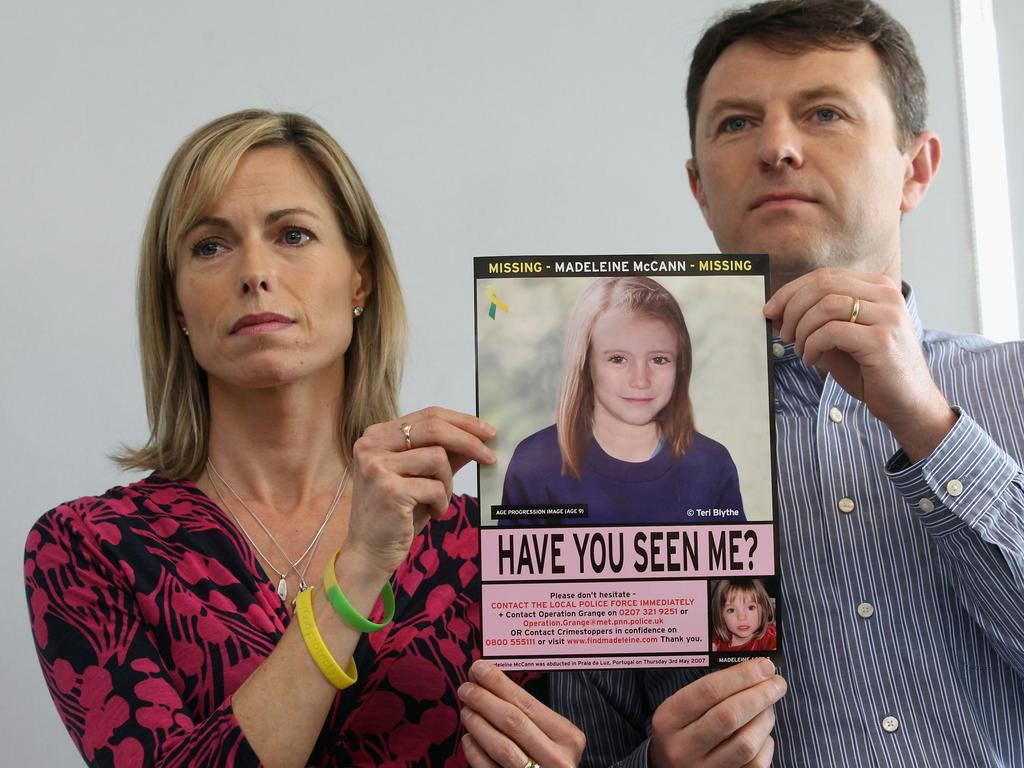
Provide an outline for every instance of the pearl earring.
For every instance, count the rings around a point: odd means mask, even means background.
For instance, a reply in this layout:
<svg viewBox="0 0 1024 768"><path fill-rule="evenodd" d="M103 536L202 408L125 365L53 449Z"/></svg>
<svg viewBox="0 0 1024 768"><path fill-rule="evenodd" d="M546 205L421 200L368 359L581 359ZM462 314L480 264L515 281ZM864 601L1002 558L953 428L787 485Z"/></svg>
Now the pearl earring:
<svg viewBox="0 0 1024 768"><path fill-rule="evenodd" d="M353 314L355 318L359 318L363 314L364 310L362 306L356 306L353 310Z"/></svg>

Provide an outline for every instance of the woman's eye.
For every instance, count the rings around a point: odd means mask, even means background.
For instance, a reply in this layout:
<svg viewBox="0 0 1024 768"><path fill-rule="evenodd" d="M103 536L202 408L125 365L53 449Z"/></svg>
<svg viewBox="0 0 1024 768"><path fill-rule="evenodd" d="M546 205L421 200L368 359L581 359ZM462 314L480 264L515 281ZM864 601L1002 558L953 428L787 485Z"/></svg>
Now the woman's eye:
<svg viewBox="0 0 1024 768"><path fill-rule="evenodd" d="M670 364L673 361L667 356L663 355L659 355L652 358L651 362L656 365L661 366Z"/></svg>
<svg viewBox="0 0 1024 768"><path fill-rule="evenodd" d="M613 355L609 357L609 362L616 364L621 364L626 362L625 356L621 355Z"/></svg>
<svg viewBox="0 0 1024 768"><path fill-rule="evenodd" d="M218 254L224 246L214 240L203 240L192 246L191 251L194 256L205 258L210 258Z"/></svg>
<svg viewBox="0 0 1024 768"><path fill-rule="evenodd" d="M284 231L281 239L286 245L295 246L302 246L309 242L312 238L312 234L307 230L299 228L289 228Z"/></svg>

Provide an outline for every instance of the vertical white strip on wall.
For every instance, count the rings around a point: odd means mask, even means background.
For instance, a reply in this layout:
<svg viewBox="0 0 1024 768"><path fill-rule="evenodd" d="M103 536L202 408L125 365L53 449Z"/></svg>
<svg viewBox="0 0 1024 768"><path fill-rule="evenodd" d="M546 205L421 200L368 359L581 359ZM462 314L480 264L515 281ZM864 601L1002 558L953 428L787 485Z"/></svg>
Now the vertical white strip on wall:
<svg viewBox="0 0 1024 768"><path fill-rule="evenodd" d="M1019 338L1019 329L1013 244L1006 163L997 43L991 0L956 0L957 19L963 90L964 119L967 145L967 159L981 333L993 339L1001 341Z"/></svg>

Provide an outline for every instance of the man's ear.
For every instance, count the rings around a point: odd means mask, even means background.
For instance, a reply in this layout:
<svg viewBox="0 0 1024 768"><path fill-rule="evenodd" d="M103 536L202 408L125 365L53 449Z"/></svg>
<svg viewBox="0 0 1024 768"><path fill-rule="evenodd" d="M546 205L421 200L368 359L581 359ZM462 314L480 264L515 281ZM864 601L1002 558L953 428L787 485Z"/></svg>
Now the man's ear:
<svg viewBox="0 0 1024 768"><path fill-rule="evenodd" d="M907 213L915 209L924 197L932 180L938 172L941 158L941 144L937 135L929 130L915 136L904 154L906 165L900 207L901 213Z"/></svg>
<svg viewBox="0 0 1024 768"><path fill-rule="evenodd" d="M689 184L692 194L698 205L705 220L708 221L708 207L699 172L695 159L692 158L686 161L686 166Z"/></svg>

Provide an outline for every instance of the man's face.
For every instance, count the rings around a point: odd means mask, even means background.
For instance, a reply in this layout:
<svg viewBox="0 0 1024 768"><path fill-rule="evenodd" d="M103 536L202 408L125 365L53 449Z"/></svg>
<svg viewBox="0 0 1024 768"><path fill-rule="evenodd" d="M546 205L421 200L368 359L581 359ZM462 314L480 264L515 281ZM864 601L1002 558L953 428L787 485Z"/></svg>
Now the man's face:
<svg viewBox="0 0 1024 768"><path fill-rule="evenodd" d="M914 207L912 157L920 144L917 138L905 154L897 145L895 118L876 53L866 44L843 50L813 50L795 55L779 53L747 39L729 45L712 67L705 81L696 123L695 158L688 164L691 188L722 252L769 252L776 285L822 266L845 267L899 278L899 225L901 213Z"/></svg>

